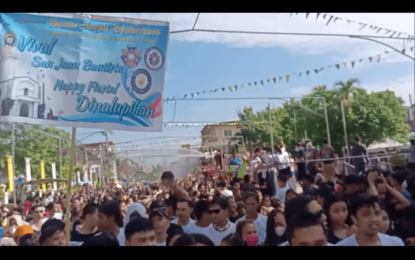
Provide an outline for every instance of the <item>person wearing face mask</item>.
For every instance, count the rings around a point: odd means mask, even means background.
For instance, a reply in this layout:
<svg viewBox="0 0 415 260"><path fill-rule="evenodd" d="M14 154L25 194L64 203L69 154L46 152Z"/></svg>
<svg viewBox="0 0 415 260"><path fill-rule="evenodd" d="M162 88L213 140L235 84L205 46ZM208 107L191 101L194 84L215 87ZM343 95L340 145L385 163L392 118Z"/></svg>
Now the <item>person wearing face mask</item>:
<svg viewBox="0 0 415 260"><path fill-rule="evenodd" d="M278 209L274 209L270 214L268 217L267 223L266 238L264 244L266 246L277 246L285 241L286 241L286 234L285 236L286 225L285 218L282 212L277 210Z"/></svg>
<svg viewBox="0 0 415 260"><path fill-rule="evenodd" d="M16 213L15 215L14 213L9 217L8 218L7 225L3 232L3 237L9 237L14 238L14 234L19 226L28 225L30 224L24 221L23 222L22 216Z"/></svg>
<svg viewBox="0 0 415 260"><path fill-rule="evenodd" d="M254 222L251 220L244 220L237 223L236 228L235 235L241 237L244 241L245 246L257 246L261 245Z"/></svg>

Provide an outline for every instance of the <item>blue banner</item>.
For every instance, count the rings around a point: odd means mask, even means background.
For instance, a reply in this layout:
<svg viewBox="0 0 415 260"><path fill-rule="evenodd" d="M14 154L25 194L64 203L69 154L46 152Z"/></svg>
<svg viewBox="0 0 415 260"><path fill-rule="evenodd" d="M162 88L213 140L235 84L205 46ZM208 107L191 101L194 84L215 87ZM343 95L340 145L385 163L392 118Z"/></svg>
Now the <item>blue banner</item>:
<svg viewBox="0 0 415 260"><path fill-rule="evenodd" d="M133 19L128 19L128 23L115 18L75 14L56 17L24 14L0 13L0 122L15 122L70 127L79 127L148 132L161 132L163 124L163 91L166 67L166 59L169 37L169 24L165 22Z"/></svg>

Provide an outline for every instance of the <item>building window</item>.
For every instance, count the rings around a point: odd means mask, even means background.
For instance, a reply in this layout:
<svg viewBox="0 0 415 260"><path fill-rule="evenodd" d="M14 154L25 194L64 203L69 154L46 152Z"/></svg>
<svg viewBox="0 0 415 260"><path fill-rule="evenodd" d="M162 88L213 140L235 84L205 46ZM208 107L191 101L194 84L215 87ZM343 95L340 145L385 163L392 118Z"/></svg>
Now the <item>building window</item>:
<svg viewBox="0 0 415 260"><path fill-rule="evenodd" d="M224 130L224 136L232 136L232 130Z"/></svg>
<svg viewBox="0 0 415 260"><path fill-rule="evenodd" d="M28 96L28 93L29 91L26 87L24 90L24 96Z"/></svg>

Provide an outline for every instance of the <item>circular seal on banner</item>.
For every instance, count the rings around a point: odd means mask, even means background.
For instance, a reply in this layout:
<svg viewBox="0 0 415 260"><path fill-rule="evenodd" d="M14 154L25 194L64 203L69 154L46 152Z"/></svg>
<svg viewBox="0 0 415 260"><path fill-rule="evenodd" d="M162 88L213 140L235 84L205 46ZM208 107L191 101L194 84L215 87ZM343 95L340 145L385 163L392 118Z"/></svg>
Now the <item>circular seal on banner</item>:
<svg viewBox="0 0 415 260"><path fill-rule="evenodd" d="M8 32L4 34L3 38L5 45L9 45L12 46L16 41L16 36L14 32Z"/></svg>
<svg viewBox="0 0 415 260"><path fill-rule="evenodd" d="M147 49L144 56L146 65L150 70L158 70L164 65L165 59L163 52L157 47L152 47L148 49Z"/></svg>
<svg viewBox="0 0 415 260"><path fill-rule="evenodd" d="M135 92L139 94L143 94L147 93L150 89L152 84L152 79L150 74L147 70L143 69L137 69L132 73L131 78L131 86Z"/></svg>

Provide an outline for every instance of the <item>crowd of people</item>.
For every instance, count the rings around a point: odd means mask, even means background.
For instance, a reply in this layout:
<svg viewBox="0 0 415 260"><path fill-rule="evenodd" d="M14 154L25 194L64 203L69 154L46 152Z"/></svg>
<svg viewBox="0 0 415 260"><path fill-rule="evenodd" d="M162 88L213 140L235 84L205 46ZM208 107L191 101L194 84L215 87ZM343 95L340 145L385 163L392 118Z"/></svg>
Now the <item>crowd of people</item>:
<svg viewBox="0 0 415 260"><path fill-rule="evenodd" d="M408 156L408 167L396 167L391 171L376 169L365 170L360 166L359 171L346 176L337 173L335 151L325 142L319 151L311 144L298 144L292 155L288 153L281 138L278 146L271 148L258 148L249 154L229 158L229 165L237 165L236 170L227 171L228 166L220 159L208 160L197 174L190 174L183 178L176 178L172 172L164 172L159 180L152 183L135 183L124 186L117 184L107 189L96 190L85 185L70 197L63 193L49 194L43 198L31 198L12 209L1 207L0 218L2 225L0 246L111 246L415 246L415 185L413 157ZM71 219L70 234L66 233L65 225L67 218ZM65 206L70 199L71 211L66 213Z"/></svg>

